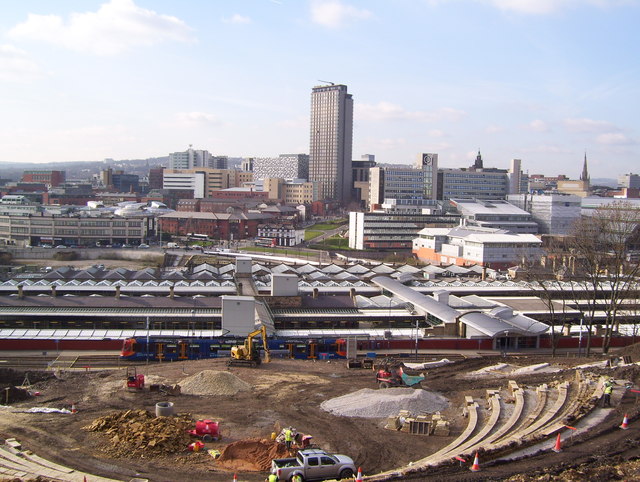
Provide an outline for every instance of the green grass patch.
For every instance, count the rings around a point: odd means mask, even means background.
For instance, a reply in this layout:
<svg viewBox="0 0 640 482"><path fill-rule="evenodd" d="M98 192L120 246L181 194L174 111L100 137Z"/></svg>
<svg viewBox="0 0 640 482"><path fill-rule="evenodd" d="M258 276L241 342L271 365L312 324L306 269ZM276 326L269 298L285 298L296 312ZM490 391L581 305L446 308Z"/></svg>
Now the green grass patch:
<svg viewBox="0 0 640 482"><path fill-rule="evenodd" d="M324 231L317 230L313 229L315 230L305 230L305 234L304 237L305 241L309 241L309 240L321 235L324 234Z"/></svg>
<svg viewBox="0 0 640 482"><path fill-rule="evenodd" d="M313 249L332 250L350 250L349 245L349 239L345 238L335 235L325 240L320 243L315 243L312 247Z"/></svg>
<svg viewBox="0 0 640 482"><path fill-rule="evenodd" d="M320 223L309 227L315 230L327 231L332 230L344 225L344 223Z"/></svg>

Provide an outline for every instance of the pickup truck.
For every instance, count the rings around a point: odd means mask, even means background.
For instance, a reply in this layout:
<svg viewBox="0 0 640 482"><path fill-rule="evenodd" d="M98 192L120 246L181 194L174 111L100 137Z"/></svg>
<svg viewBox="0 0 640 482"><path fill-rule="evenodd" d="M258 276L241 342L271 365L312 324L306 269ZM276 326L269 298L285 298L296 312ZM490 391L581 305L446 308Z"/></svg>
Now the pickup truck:
<svg viewBox="0 0 640 482"><path fill-rule="evenodd" d="M271 473L277 475L279 481L291 481L293 477L297 475L301 476L304 481L321 481L331 479L351 479L356 471L354 461L349 456L341 455L329 454L323 450L317 449L306 449L298 451L296 458L273 459L272 464Z"/></svg>

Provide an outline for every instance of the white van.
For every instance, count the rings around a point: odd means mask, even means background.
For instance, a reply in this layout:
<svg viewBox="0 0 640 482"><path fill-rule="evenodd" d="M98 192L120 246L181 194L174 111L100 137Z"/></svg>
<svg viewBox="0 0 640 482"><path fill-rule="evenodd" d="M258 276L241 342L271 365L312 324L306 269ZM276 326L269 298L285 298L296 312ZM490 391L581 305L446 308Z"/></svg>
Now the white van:
<svg viewBox="0 0 640 482"><path fill-rule="evenodd" d="M180 247L178 243L172 242L168 242L166 245L167 248L170 249L175 249Z"/></svg>

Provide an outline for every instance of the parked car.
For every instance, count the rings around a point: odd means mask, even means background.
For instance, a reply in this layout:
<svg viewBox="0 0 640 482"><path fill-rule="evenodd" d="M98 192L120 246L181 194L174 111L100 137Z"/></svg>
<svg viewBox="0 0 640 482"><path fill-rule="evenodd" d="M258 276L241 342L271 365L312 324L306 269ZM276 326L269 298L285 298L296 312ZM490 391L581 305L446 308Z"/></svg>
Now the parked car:
<svg viewBox="0 0 640 482"><path fill-rule="evenodd" d="M46 248L49 249L54 247L50 244L42 244L41 246L42 248Z"/></svg>
<svg viewBox="0 0 640 482"><path fill-rule="evenodd" d="M68 247L65 245L56 245L55 248L58 249L65 249Z"/></svg>
<svg viewBox="0 0 640 482"><path fill-rule="evenodd" d="M142 243L137 246L138 249L148 249L151 247L147 244Z"/></svg>
<svg viewBox="0 0 640 482"><path fill-rule="evenodd" d="M274 459L272 461L271 473L277 475L278 480L291 481L295 476L299 476L306 481L320 481L330 479L352 479L356 469L354 462L350 457L343 455L331 454L319 449L306 449L298 451L297 456L292 458Z"/></svg>

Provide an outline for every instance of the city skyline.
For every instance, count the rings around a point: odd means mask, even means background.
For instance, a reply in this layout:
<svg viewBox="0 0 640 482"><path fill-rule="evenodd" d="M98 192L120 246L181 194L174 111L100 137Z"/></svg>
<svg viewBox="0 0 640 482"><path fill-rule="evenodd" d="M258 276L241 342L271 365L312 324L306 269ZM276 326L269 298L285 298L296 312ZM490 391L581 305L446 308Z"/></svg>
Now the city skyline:
<svg viewBox="0 0 640 482"><path fill-rule="evenodd" d="M479 147L487 167L506 168L512 158L521 159L524 172L579 176L586 150L591 177L611 177L637 171L640 135L634 115L638 106L638 42L633 23L640 9L638 0L531 0L319 1L256 0L244 2L173 2L154 0L67 1L51 2L32 0L5 5L0 23L0 102L4 115L0 121L0 162L96 161L105 158L128 159L160 156L193 147L232 157L275 157L284 152L309 153L309 90L329 82L347 85L354 102L353 159L370 152L381 163L411 164L418 152L438 152L440 167L464 167L471 165Z"/></svg>

